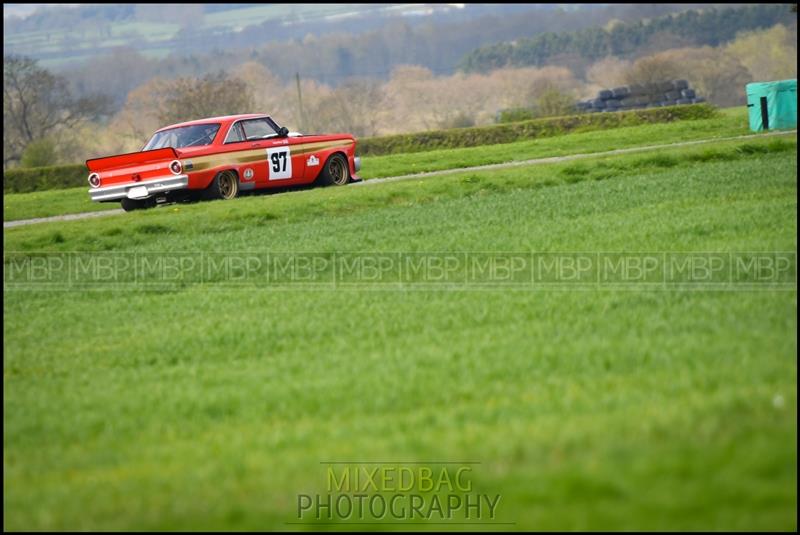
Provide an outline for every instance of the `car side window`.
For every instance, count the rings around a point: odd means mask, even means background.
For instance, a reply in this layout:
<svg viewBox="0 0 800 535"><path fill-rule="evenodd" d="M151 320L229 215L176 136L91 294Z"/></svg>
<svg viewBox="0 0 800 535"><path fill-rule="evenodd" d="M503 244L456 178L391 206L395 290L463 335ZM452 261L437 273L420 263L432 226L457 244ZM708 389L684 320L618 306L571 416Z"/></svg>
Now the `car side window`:
<svg viewBox="0 0 800 535"><path fill-rule="evenodd" d="M263 139L272 136L277 135L277 133L269 124L265 119L254 119L241 122L246 140L251 141L249 140Z"/></svg>
<svg viewBox="0 0 800 535"><path fill-rule="evenodd" d="M236 122L231 128L226 136L225 143L232 143L244 141L244 137L241 126L241 122Z"/></svg>

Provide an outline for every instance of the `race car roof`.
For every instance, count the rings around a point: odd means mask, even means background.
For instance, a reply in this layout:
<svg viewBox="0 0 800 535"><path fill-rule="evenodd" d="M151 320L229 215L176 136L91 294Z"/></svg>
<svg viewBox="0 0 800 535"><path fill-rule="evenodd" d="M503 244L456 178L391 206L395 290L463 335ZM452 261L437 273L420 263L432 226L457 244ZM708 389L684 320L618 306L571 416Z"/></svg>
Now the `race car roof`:
<svg viewBox="0 0 800 535"><path fill-rule="evenodd" d="M174 128L194 125L199 124L216 123L226 123L241 119L245 119L261 117L267 117L267 114L242 114L238 115L234 115L214 117L194 120L170 125L163 127L156 131L160 131Z"/></svg>

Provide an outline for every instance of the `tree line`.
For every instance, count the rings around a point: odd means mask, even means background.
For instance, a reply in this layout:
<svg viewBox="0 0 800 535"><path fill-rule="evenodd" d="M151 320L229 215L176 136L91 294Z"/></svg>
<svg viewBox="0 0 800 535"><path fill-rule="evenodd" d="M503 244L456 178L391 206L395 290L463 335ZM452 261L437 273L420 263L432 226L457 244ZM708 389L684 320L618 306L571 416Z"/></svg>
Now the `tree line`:
<svg viewBox="0 0 800 535"><path fill-rule="evenodd" d="M506 42L478 48L465 56L459 63L459 69L465 72L486 72L495 68L511 66L540 66L557 62L565 56L575 55L586 60L598 60L607 56L626 58L640 54L658 39L673 38L682 46L716 46L732 40L742 31L767 28L779 23L789 24L797 22L790 5L775 5L759 4L750 6L723 9L691 10L678 14L659 17L646 22L641 20L634 22L616 24L609 28L594 27L570 32L548 32L512 43Z"/></svg>
<svg viewBox="0 0 800 535"><path fill-rule="evenodd" d="M468 6L461 12L415 19L366 17L335 22L308 21L301 24L284 26L270 22L248 26L221 39L200 28L186 27L169 48L192 53L176 53L162 59L155 59L142 54L143 44L113 50L88 62L61 69L79 95L103 91L110 95L117 110L122 106L128 93L139 84L154 77L172 78L186 76L199 77L254 60L289 84L298 72L303 78L334 86L346 83L350 77L371 77L388 81L394 67L401 65L420 65L439 75L452 74L462 56L481 45L530 35L552 29L576 30L606 23L612 20L632 21L642 17L651 17L687 8L674 5L631 5L589 6L576 10L533 8L522 5L498 6ZM97 77L96 72L104 72L104 77Z"/></svg>

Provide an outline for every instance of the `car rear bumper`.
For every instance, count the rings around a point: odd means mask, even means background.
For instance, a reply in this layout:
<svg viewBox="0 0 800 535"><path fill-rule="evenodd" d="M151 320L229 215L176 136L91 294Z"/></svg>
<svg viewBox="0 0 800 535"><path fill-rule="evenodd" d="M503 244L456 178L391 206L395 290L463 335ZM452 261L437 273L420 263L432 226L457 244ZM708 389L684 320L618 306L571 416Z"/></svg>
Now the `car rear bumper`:
<svg viewBox="0 0 800 535"><path fill-rule="evenodd" d="M187 188L189 182L188 175L174 175L137 182L130 182L92 188L88 190L92 201L102 201L117 200L125 198L138 199L145 199L160 193Z"/></svg>

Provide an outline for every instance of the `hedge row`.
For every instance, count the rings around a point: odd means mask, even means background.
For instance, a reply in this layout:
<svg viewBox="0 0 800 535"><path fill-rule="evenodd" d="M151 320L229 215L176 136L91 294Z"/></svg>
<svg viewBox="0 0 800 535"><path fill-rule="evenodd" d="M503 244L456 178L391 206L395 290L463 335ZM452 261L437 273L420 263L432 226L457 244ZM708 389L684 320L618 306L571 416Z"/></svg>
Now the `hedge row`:
<svg viewBox="0 0 800 535"><path fill-rule="evenodd" d="M3 176L4 193L21 193L45 190L70 188L84 186L89 187L87 180L88 172L84 163L67 165L31 168L17 168L4 171Z"/></svg>
<svg viewBox="0 0 800 535"><path fill-rule="evenodd" d="M532 120L491 126L454 129L360 139L358 145L359 156L417 152L429 150L477 146L512 142L529 139L554 136L575 131L588 131L644 124L710 118L716 115L716 109L707 104L699 104L610 113L585 114ZM83 164L5 170L3 180L4 193L16 193L87 186L88 171Z"/></svg>
<svg viewBox="0 0 800 535"><path fill-rule="evenodd" d="M654 123L712 118L717 114L715 107L705 104L687 105L608 113L585 114L539 119L480 127L453 129L359 139L357 152L362 156L373 156L400 153L408 153L439 149L445 149L507 143L530 139L553 136L578 131L587 131Z"/></svg>

